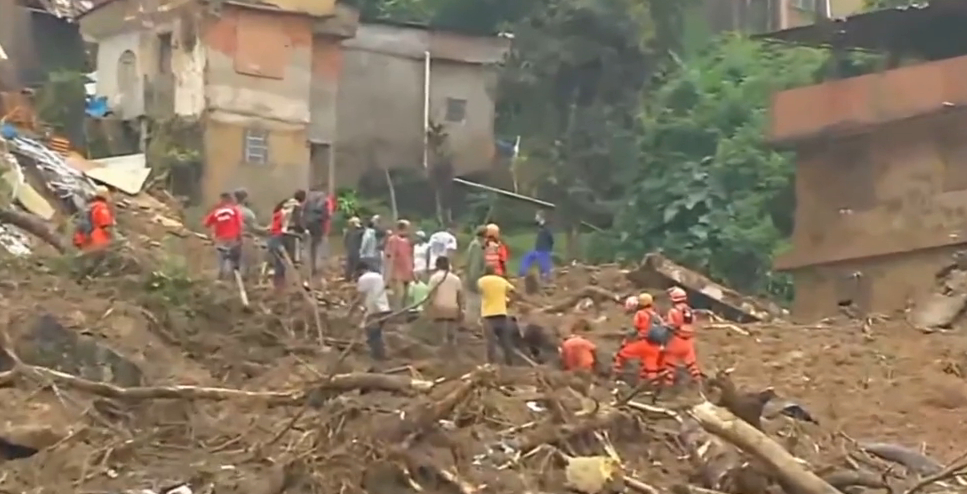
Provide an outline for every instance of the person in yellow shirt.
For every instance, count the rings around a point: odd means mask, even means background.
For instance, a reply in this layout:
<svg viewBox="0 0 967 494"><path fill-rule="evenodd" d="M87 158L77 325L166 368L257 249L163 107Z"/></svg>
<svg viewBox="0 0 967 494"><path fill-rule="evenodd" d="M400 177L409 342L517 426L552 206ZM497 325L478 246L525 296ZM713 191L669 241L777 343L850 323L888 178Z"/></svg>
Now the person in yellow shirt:
<svg viewBox="0 0 967 494"><path fill-rule="evenodd" d="M480 315L483 321L486 339L486 350L488 362L492 363L496 362L496 355L498 344L501 349L506 365L513 365L515 353L513 331L517 331L516 324L508 317L508 298L516 296L515 287L504 278L496 274L496 267L487 264L483 276L476 282L481 298L481 310Z"/></svg>

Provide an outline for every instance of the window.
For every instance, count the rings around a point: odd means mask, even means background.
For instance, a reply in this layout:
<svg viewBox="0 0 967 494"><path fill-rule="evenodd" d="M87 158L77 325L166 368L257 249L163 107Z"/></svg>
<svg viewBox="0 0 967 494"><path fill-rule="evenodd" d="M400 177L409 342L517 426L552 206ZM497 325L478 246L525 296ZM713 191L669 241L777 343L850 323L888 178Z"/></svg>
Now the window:
<svg viewBox="0 0 967 494"><path fill-rule="evenodd" d="M267 164L269 160L268 147L268 133L266 130L249 128L245 130L244 135L243 149L244 157L244 162L252 164Z"/></svg>
<svg viewBox="0 0 967 494"><path fill-rule="evenodd" d="M817 8L816 0L790 0L790 5L794 8L805 11L812 12L816 12Z"/></svg>
<svg viewBox="0 0 967 494"><path fill-rule="evenodd" d="M164 33L157 36L159 45L158 50L158 60L159 66L157 71L161 74L170 74L172 71L171 67L172 63L172 33Z"/></svg>
<svg viewBox="0 0 967 494"><path fill-rule="evenodd" d="M453 123L460 123L464 122L466 115L466 106L467 102L465 99L451 98L446 98L446 108L445 121Z"/></svg>

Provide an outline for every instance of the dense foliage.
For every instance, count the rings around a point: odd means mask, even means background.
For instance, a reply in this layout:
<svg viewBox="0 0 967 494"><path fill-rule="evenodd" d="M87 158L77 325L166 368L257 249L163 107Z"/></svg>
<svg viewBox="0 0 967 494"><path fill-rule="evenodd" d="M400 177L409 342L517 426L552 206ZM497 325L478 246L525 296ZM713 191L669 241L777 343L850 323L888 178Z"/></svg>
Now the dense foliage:
<svg viewBox="0 0 967 494"><path fill-rule="evenodd" d="M805 48L769 47L739 36L712 37L704 23L701 0L666 1L658 0L356 0L365 17L389 17L478 33L511 32L514 37L514 51L502 70L497 131L507 136L521 136L522 190L559 204L555 223L572 232L579 219L610 227L596 237L593 253L598 257L636 259L649 250L661 250L682 263L697 268L742 290L788 296L789 286L771 273L772 258L792 230L792 158L769 148L763 141L771 92L812 82L827 58L823 53Z"/></svg>
<svg viewBox="0 0 967 494"><path fill-rule="evenodd" d="M788 282L778 282L771 270L772 257L791 233L794 204L792 157L769 148L763 140L768 118L767 107L772 92L813 82L826 57L823 53L812 49L768 46L737 36L725 36L707 52L670 70L653 89L641 114L640 153L641 164L613 225L620 235L616 242L618 252L630 256L657 249L680 261L744 290L786 295Z"/></svg>

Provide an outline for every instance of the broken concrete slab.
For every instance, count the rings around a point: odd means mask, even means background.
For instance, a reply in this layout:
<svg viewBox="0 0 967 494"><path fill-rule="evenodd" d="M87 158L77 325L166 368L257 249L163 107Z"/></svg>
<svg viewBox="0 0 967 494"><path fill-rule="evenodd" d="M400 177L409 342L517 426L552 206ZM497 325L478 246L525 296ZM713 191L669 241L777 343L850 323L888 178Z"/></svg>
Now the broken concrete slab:
<svg viewBox="0 0 967 494"><path fill-rule="evenodd" d="M68 373L91 380L115 384L126 387L137 386L142 383L142 372L134 363L111 349L89 337L81 336L66 328L53 315L45 314L38 318L29 331L22 334L14 343L15 353L27 364L46 367Z"/></svg>
<svg viewBox="0 0 967 494"><path fill-rule="evenodd" d="M938 283L932 292L925 295L915 303L913 308L908 315L908 320L914 327L927 330L931 329L951 327L967 307L967 271L961 267L964 257L963 252L958 252L952 258L951 263L942 267L937 273Z"/></svg>
<svg viewBox="0 0 967 494"><path fill-rule="evenodd" d="M740 322L766 321L784 319L789 313L776 304L741 294L725 286L715 282L703 275L678 264L658 253L651 253L646 255L638 267L627 274L627 278L638 286L679 286L689 292L690 296L697 296L708 301L712 309L726 318Z"/></svg>

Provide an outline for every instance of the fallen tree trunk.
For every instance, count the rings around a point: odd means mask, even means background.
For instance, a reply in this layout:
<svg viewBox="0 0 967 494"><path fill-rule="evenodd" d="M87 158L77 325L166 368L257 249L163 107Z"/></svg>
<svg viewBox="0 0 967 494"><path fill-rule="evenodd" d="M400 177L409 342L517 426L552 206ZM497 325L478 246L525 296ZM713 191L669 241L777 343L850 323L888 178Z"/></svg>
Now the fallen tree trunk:
<svg viewBox="0 0 967 494"><path fill-rule="evenodd" d="M590 298L596 302L607 300L616 303L620 303L621 301L619 296L613 292L593 285L589 285L563 299L538 309L539 312L548 313L555 313L568 311L583 299Z"/></svg>
<svg viewBox="0 0 967 494"><path fill-rule="evenodd" d="M941 471L944 468L942 464L913 449L889 443L859 443L858 446L864 451L884 460L900 464L912 471L920 475L930 475Z"/></svg>
<svg viewBox="0 0 967 494"><path fill-rule="evenodd" d="M37 216L29 213L7 208L0 208L0 223L6 223L17 227L44 241L56 249L59 253L63 254L69 251L68 243L50 228L44 220Z"/></svg>
<svg viewBox="0 0 967 494"><path fill-rule="evenodd" d="M804 467L787 451L763 433L724 409L716 406L708 401L691 408L690 414L705 430L725 440L758 459L762 463L771 467L779 481L788 491L792 491L796 494L841 494L838 490Z"/></svg>
<svg viewBox="0 0 967 494"><path fill-rule="evenodd" d="M235 389L198 386L154 386L125 388L105 383L92 381L48 368L28 365L18 362L12 370L0 373L0 384L10 383L19 378L33 375L51 380L61 385L105 397L126 400L171 399L219 401L233 399L253 399L262 400L273 405L287 405L301 403L307 399L309 392L318 390L342 392L354 390L385 391L401 393L424 392L433 386L432 382L408 378L408 377L369 373L352 373L335 375L309 388L287 391L251 391Z"/></svg>

